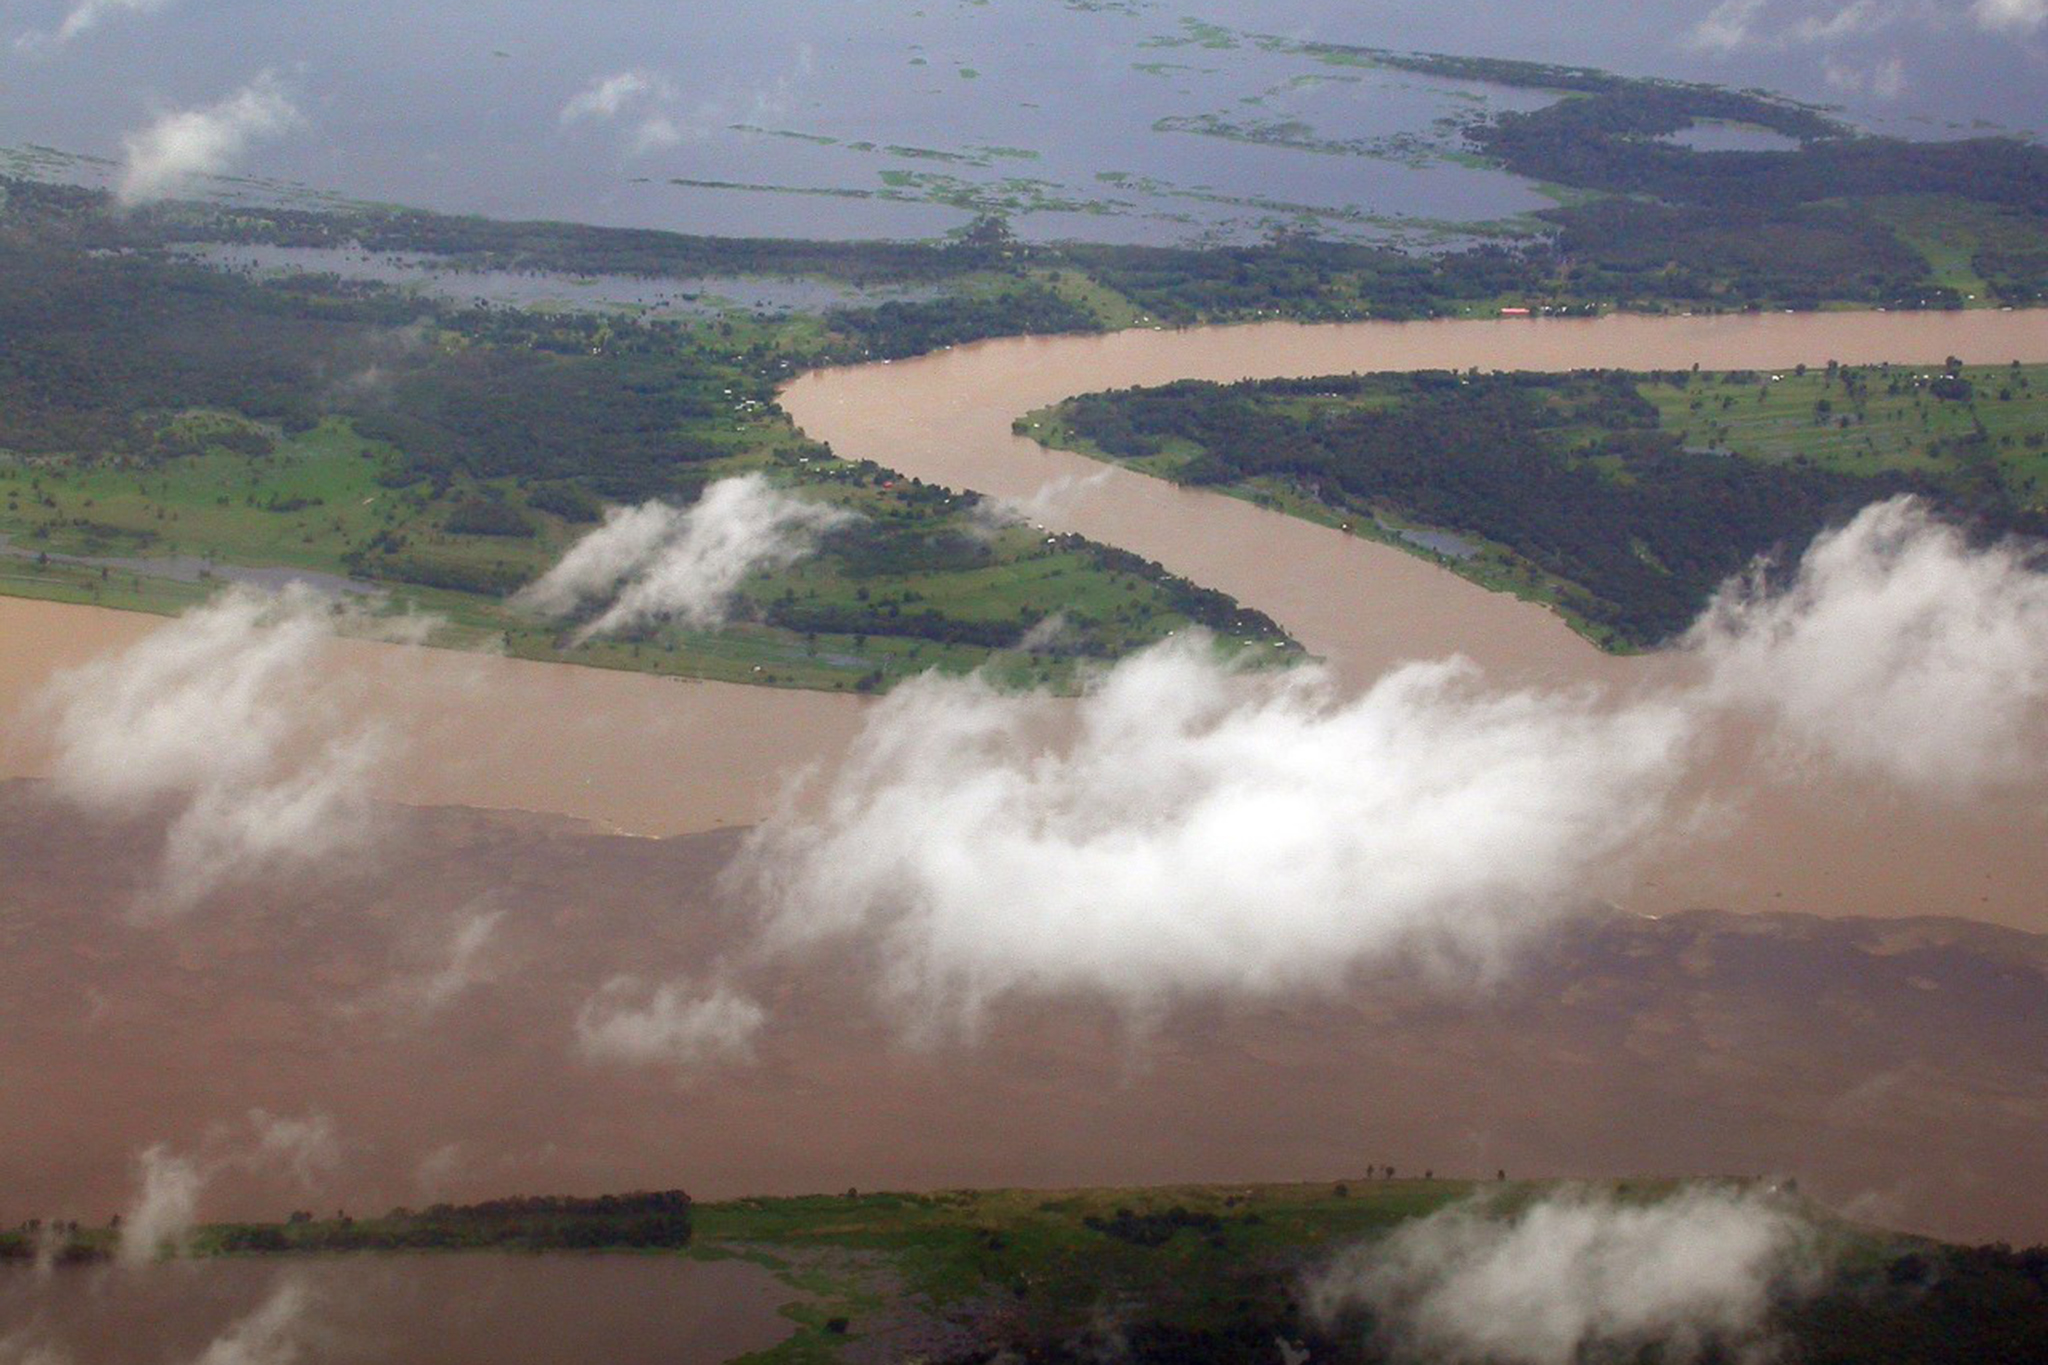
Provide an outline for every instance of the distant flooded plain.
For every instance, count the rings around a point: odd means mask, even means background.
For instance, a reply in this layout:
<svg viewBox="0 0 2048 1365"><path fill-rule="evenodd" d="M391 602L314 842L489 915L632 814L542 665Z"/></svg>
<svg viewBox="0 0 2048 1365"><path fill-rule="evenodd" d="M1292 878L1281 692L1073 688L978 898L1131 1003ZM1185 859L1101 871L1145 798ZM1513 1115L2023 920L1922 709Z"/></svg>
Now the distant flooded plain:
<svg viewBox="0 0 2048 1365"><path fill-rule="evenodd" d="M1130 549L1271 614L1354 688L1401 661L1463 654L1508 683L1629 689L1672 678L1676 660L1603 655L1545 608L1482 589L1423 559L1356 536L1042 447L1010 431L1017 415L1074 393L1193 377L1217 379L1403 369L1778 368L1826 363L1936 365L1951 354L1971 363L2048 360L2048 317L2038 311L1954 313L1853 313L1253 326L992 341L903 362L813 372L791 383L782 400L801 427L848 459L867 458L926 480L1027 502L1036 520ZM662 835L755 823L773 809L790 774L843 755L868 704L849 696L728 685L426 651L403 705L412 739L406 759L385 774L380 795L400 802L522 809L580 817L623 832ZM1676 842L1630 887L1629 907L1653 913L1699 905L1854 914L1951 913L2048 930L2038 886L2048 862L2048 814L2040 801L1931 805L1837 774L1770 775L1736 736L1695 794L1723 798L1715 835ZM58 671L153 630L154 618L0 598L0 715L12 715ZM0 776L38 776L48 771L34 721L19 721L0 750ZM395 647L356 643L347 651L362 667L392 656Z"/></svg>

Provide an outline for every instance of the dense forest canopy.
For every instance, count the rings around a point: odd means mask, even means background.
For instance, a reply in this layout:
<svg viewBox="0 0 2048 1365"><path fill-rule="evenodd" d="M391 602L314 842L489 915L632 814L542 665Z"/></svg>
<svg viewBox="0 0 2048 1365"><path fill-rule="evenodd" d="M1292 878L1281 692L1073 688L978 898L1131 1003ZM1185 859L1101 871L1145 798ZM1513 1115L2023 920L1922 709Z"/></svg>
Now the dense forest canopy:
<svg viewBox="0 0 2048 1365"><path fill-rule="evenodd" d="M1789 377L1734 373L1414 374L1336 376L1220 385L1202 380L1081 396L1059 405L1051 434L1186 482L1291 492L1368 524L1380 517L1479 536L1552 588L1568 611L1617 643L1650 645L1689 625L1717 585L1768 551L1794 558L1817 532L1869 502L1902 492L1920 493L1990 532L2042 530L2040 465L2048 424L2048 373L1992 370L1974 385L1959 368L1935 377L1831 366ZM1752 409L1769 413L1768 431L1749 420Z"/></svg>
<svg viewBox="0 0 2048 1365"><path fill-rule="evenodd" d="M144 577L135 564L198 554L228 565L280 564L435 595L421 603L479 632L505 632L514 652L820 686L874 688L929 666L965 668L1011 652L1043 621L1059 622L1017 667L1042 680L1084 658L1110 659L1193 622L1235 639L1286 644L1271 621L1148 563L1075 538L1049 540L947 491L840 461L796 432L776 403L776 388L798 365L923 349L1021 326L1098 326L1096 320L1033 279L1005 274L992 286L978 264L1007 239L877 253L877 260L968 261L962 292L926 301L775 317L732 311L675 317L495 307L315 272L262 277L189 260L159 228L202 221L267 234L256 216L200 205L126 216L89 191L9 181L0 217L0 465L0 525L12 582L91 600L176 610L194 594ZM757 471L856 515L801 562L745 585L728 605L729 630L692 635L657 626L582 645L502 603L600 520L605 506L656 499L687 506L713 480ZM325 219L286 215L295 234ZM775 262L812 259L777 246Z"/></svg>
<svg viewBox="0 0 2048 1365"><path fill-rule="evenodd" d="M307 567L493 601L530 579L609 503L693 499L711 479L758 468L915 526L903 536L837 534L824 545L832 582L783 581L738 606L770 638L804 640L802 676L900 640L909 660L928 643L956 661L999 647L1071 595L1069 650L1100 658L1191 619L1241 638L1274 639L1273 625L1145 565L1114 565L1097 546L1036 545L1094 585L1083 590L1023 571L1024 539L973 563L971 510L836 463L794 431L774 403L777 387L803 366L908 356L985 337L1278 317L1318 320L1489 315L1508 305L1563 315L1617 306L1698 311L1850 303L1912 308L2031 302L2048 294L2048 154L2006 139L1923 144L1855 135L1819 110L1763 95L1567 67L1308 44L1313 55L1560 93L1542 109L1476 117L1465 134L1481 157L1574 196L1501 238L1422 253L1282 233L1256 246L1170 247L1022 243L993 215L946 241L846 243L714 238L332 203L318 207L178 202L120 211L102 191L15 178L0 187L0 451L13 458L0 532L37 551L94 555L182 550ZM1481 534L1618 642L1646 643L1683 624L1706 586L1754 549L1799 543L1844 507L1889 490L1926 487L1997 526L2036 515L1961 432L1938 435L1947 465L1729 464L1679 432L1628 417L1624 393L1583 386L1569 396L1488 383L1408 396L1408 414L1322 414L1306 433L1271 415L1189 399L1206 426L1177 437L1205 448L1174 475L1223 482L1287 479L1342 507L1372 506ZM666 316L625 307L540 311L317 273L237 274L192 257L195 243L415 253L443 268L679 279L767 277L913 290L906 298ZM1670 138L1703 118L1744 123L1795 141L1782 152L1700 152ZM1082 407L1076 416L1109 451L1163 415ZM63 589L102 601L102 585L74 572Z"/></svg>

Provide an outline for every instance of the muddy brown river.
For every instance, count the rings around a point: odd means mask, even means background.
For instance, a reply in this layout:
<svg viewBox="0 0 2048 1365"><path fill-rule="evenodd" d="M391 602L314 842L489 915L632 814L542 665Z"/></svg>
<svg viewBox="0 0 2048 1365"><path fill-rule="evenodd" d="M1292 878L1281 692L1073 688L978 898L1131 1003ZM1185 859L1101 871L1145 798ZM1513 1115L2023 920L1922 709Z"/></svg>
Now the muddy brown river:
<svg viewBox="0 0 2048 1365"><path fill-rule="evenodd" d="M1254 326L993 341L903 362L812 372L790 385L783 401L800 426L850 459L867 458L924 479L1035 503L1037 520L1131 549L1268 612L1355 685L1400 660L1465 653L1504 681L1627 686L1659 677L1669 660L1604 656L1544 608L1479 588L1420 558L1216 494L1190 490L1041 447L1010 432L1015 416L1076 392L1193 377L1218 379L1406 368L1773 367L1823 363L2048 361L2048 316L2038 311L1864 313ZM622 832L661 835L754 823L773 807L788 772L838 756L861 724L864 703L844 695L753 688L423 651L404 694L409 754L383 774L381 795L401 802L526 809L581 817ZM2039 883L2048 866L2048 803L1930 804L1848 776L1809 773L1795 783L1765 778L1739 742L1699 782L1702 795L1731 794L1736 806L1715 838L1688 840L1633 881L1627 904L1652 913L1698 905L1874 914L1954 913L2048 930ZM154 618L0 598L0 715L11 715L58 670L154 629ZM0 746L0 776L46 772L35 723L17 720ZM365 668L393 651L367 643L346 648Z"/></svg>
<svg viewBox="0 0 2048 1365"><path fill-rule="evenodd" d="M462 1254L356 1255L169 1262L143 1267L64 1267L41 1273L26 1267L0 1266L0 1345L10 1362L86 1362L90 1365L159 1365L166 1361L249 1362L315 1360L331 1365L548 1365L579 1360L621 1365L711 1365L775 1344L791 1326L776 1310L795 1296L759 1266L737 1260L701 1263L675 1256Z"/></svg>
<svg viewBox="0 0 2048 1365"><path fill-rule="evenodd" d="M616 840L557 823L442 809L406 813L376 857L285 884L232 886L199 916L153 927L119 919L153 844L148 830L76 818L34 783L0 784L0 989L14 1005L0 1040L0 1186L13 1210L101 1221L133 1195L135 1154L152 1142L228 1155L205 1199L209 1215L273 1216L308 1196L291 1173L234 1165L252 1112L331 1115L348 1148L322 1196L372 1210L427 1199L686 1185L701 1196L843 1188L1325 1177L1373 1160L1537 1174L1786 1170L1880 1220L1952 1235L2037 1241L2048 1217L2041 1195L2040 941L1951 921L1877 926L1788 915L1960 916L2048 932L2048 802L2040 791L1942 804L1820 769L1789 776L1756 761L1749 736L1720 735L1692 794L1721 803L1721 822L1672 841L1618 886L1625 907L1655 914L1713 905L1744 916L1620 919L1498 999L1439 1000L1396 975L1338 1000L1272 1001L1173 1018L1133 1057L1127 1022L1047 1002L1002 1019L983 1046L909 1050L842 961L754 962L717 888L735 834L773 809L790 771L835 761L859 731L869 704L845 695L740 687L350 641L336 662L404 726L410 744L379 776L380 796L421 807L512 808L587 820L600 830L700 838ZM1681 660L1603 656L1542 608L1484 591L1416 557L1253 507L1045 451L1010 434L1014 417L1074 391L1168 380L1449 365L1782 367L1826 362L2048 361L2048 314L1980 313L1245 328L1002 342L798 379L784 401L811 436L922 478L1038 502L1039 520L1125 546L1271 613L1355 687L1399 659L1467 653L1498 679L1628 690L1667 679ZM730 962L775 1020L754 1061L704 1073L593 1062L576 1050L578 1011L615 975L698 981ZM0 598L0 777L46 773L41 724L21 706L68 668L157 630L157 618ZM434 971L459 924L487 909L499 926L457 1008L406 1014L388 993ZM269 1281L237 1269L188 1329L195 1343L269 1302ZM90 1315L37 1294L0 1307L0 1340L29 1321L94 1332ZM589 1298L639 1291L641 1269L590 1268ZM401 1277L371 1316L418 1321ZM632 1344L579 1338L560 1353L634 1358ZM116 1358L69 1334L77 1359Z"/></svg>

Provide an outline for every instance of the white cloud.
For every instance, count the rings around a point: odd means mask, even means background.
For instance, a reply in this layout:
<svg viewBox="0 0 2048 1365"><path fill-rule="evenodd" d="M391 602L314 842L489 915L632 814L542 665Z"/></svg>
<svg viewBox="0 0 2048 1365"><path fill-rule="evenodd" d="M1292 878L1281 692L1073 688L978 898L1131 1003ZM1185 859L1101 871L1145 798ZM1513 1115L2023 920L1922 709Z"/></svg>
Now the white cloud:
<svg viewBox="0 0 2048 1365"><path fill-rule="evenodd" d="M475 910L461 916L443 949L440 961L432 968L398 977L377 993L371 1002L398 1013L422 1017L437 1013L474 986L491 977L490 951L504 914L503 910Z"/></svg>
<svg viewBox="0 0 2048 1365"><path fill-rule="evenodd" d="M338 613L365 626L361 617L308 589L296 586L275 595L233 588L122 651L57 676L39 702L51 721L56 791L83 808L132 814L156 808L169 814L159 882L145 897L144 908L176 913L190 908L225 882L272 866L313 861L361 844L369 832L368 779L387 743L381 731L350 725L342 714L348 686L329 666Z"/></svg>
<svg viewBox="0 0 2048 1365"><path fill-rule="evenodd" d="M196 1221L200 1196L215 1177L230 1169L291 1175L304 1189L315 1190L341 1161L341 1148L332 1117L316 1112L301 1117L274 1115L258 1107L247 1112L246 1127L219 1125L211 1130L195 1156L180 1155L163 1142L154 1144L138 1155L139 1190L122 1221L119 1254L124 1264L146 1264L166 1250L179 1251Z"/></svg>
<svg viewBox="0 0 2048 1365"><path fill-rule="evenodd" d="M916 1033L973 1025L982 1007L1007 995L1094 994L1142 1011L1191 993L1267 993L1337 986L1356 968L1397 959L1480 974L1502 965L1519 942L1608 890L1595 878L1623 875L1647 840L1685 838L1692 809L1675 803L1720 722L1760 716L1766 745L1782 758L1841 765L1939 795L2048 773L2048 576L2031 569L2026 546L1975 549L1908 499L1875 505L1815 543L1782 590L1731 582L1686 640L1698 679L1620 698L1583 692L1499 691L1461 662L1409 665L1346 697L1323 670L1232 671L1198 638L1167 643L1096 676L1078 701L1000 692L981 677L915 679L878 704L840 767L756 830L732 874L732 890L755 897L764 919L755 950L774 955L828 943L874 971L879 992L904 1006Z"/></svg>
<svg viewBox="0 0 2048 1365"><path fill-rule="evenodd" d="M595 80L564 103L558 114L559 122L567 124L588 120L607 121L615 118L629 106L666 88L646 71L630 70Z"/></svg>
<svg viewBox="0 0 2048 1365"><path fill-rule="evenodd" d="M230 1327L198 1356L194 1365L290 1365L309 1354L306 1321L314 1300L306 1284L298 1277L285 1277L256 1310Z"/></svg>
<svg viewBox="0 0 2048 1365"><path fill-rule="evenodd" d="M1851 62L1828 59L1823 62L1823 77L1831 88L1852 95L1869 94L1881 99L1895 99L1906 90L1907 81L1903 59L1896 55L1865 67Z"/></svg>
<svg viewBox="0 0 2048 1365"><path fill-rule="evenodd" d="M685 134L667 114L653 114L640 121L629 144L629 154L637 155L678 145L684 140Z"/></svg>
<svg viewBox="0 0 2048 1365"><path fill-rule="evenodd" d="M2048 577L2030 568L2024 548L2005 544L1978 551L1914 499L1899 498L1865 508L1845 528L1816 539L1789 585L1774 593L1753 578L1726 586L1686 640L1711 669L1708 694L1714 704L1750 709L1769 718L1784 744L1920 787L1953 793L2034 776L2041 770L2048 689Z"/></svg>
<svg viewBox="0 0 2048 1365"><path fill-rule="evenodd" d="M1027 497L1014 499L984 496L977 498L970 508L970 518L989 530L1024 524L1042 527L1049 523L1057 524L1108 479L1111 471L1105 468L1084 476L1065 475L1044 483Z"/></svg>
<svg viewBox="0 0 2048 1365"><path fill-rule="evenodd" d="M1701 50L1720 52L1734 52L1752 43L1754 26L1766 0L1723 0L1687 32L1683 40L1686 46Z"/></svg>
<svg viewBox="0 0 2048 1365"><path fill-rule="evenodd" d="M1401 1226L1389 1238L1352 1249L1309 1285L1309 1310L1327 1321L1349 1309L1367 1306L1407 1356L1454 1365L1572 1365L1592 1352L1626 1358L1652 1343L1665 1345L1660 1360L1693 1360L1711 1346L1742 1353L1761 1351L1772 1294L1814 1289L1821 1274L1817 1238L1809 1225L1783 1204L1753 1191L1691 1186L1655 1204L1630 1204L1602 1194L1565 1192L1514 1212L1467 1203Z"/></svg>
<svg viewBox="0 0 2048 1365"><path fill-rule="evenodd" d="M1971 9L1972 17L1980 27L1993 32L2030 32L2048 24L2048 0L1976 0Z"/></svg>
<svg viewBox="0 0 2048 1365"><path fill-rule="evenodd" d="M637 156L679 145L688 135L673 112L681 94L671 82L647 70L635 69L596 79L565 102L558 113L558 120L564 127L581 123L612 123L629 118L631 128L626 138L627 156Z"/></svg>
<svg viewBox="0 0 2048 1365"><path fill-rule="evenodd" d="M1805 16L1790 28L1790 35L1799 42L1824 44L1883 28L1899 16L1899 10L1872 0L1853 0L1853 2L1831 13Z"/></svg>
<svg viewBox="0 0 2048 1365"><path fill-rule="evenodd" d="M707 993L699 993L682 983L668 982L651 987L633 977L616 977L581 1008L576 1027L581 1051L592 1059L631 1063L666 1062L688 1067L722 1061L743 1061L752 1057L753 1040L768 1018L759 1004L720 981Z"/></svg>
<svg viewBox="0 0 2048 1365"><path fill-rule="evenodd" d="M166 113L144 129L124 138L124 160L115 189L123 204L139 204L174 194L195 177L220 174L237 163L253 143L279 136L304 125L304 118L272 72L265 72L231 97L205 108Z"/></svg>
<svg viewBox="0 0 2048 1365"><path fill-rule="evenodd" d="M77 0L54 31L28 31L15 39L17 49L31 53L66 44L97 28L106 20L124 14L150 14L168 7L172 0Z"/></svg>
<svg viewBox="0 0 2048 1365"><path fill-rule="evenodd" d="M518 595L515 603L545 615L569 616L607 599L610 604L577 631L578 640L670 619L701 628L721 623L734 592L752 572L793 562L812 552L817 534L855 519L848 512L776 490L761 476L752 474L713 483L690 509L678 509L658 501L608 510L604 524L577 542L549 572Z"/></svg>
<svg viewBox="0 0 2048 1365"><path fill-rule="evenodd" d="M1072 736L1052 742L1067 717L1052 699L1001 694L981 680L930 676L904 685L878 706L845 765L806 814L786 813L758 830L735 876L765 897L777 946L844 936L872 938L884 953L891 993L923 1007L930 1023L971 1019L984 1003L1005 993L1092 990L1140 1003L1186 991L1260 992L1335 983L1359 963L1412 951L1449 965L1490 968L1527 932L1591 896L1587 870L1633 847L1660 816L1691 727L1682 707L1653 704L1605 709L1586 693L1487 693L1473 668L1458 662L1407 666L1346 701L1323 671L1304 667L1279 676L1232 672L1203 641L1179 641L1128 659L1095 681L1071 712Z"/></svg>
<svg viewBox="0 0 2048 1365"><path fill-rule="evenodd" d="M1749 50L1778 51L1809 46L1832 47L1866 37L1910 19L1925 27L1939 27L1944 23L1939 11L1922 0L1852 0L1845 4L1810 6L1797 17L1773 18L1771 0L1724 0L1683 34L1681 44L1694 50L1726 55ZM2020 3L2048 3L2044 0L2016 0Z"/></svg>
<svg viewBox="0 0 2048 1365"><path fill-rule="evenodd" d="M248 1116L254 1137L254 1145L240 1163L255 1169L271 1168L290 1172L302 1187L315 1190L326 1176L341 1163L341 1151L332 1117L323 1113L310 1113L302 1117L272 1115L260 1108L251 1110Z"/></svg>
<svg viewBox="0 0 2048 1365"><path fill-rule="evenodd" d="M498 968L498 929L506 912L482 908L474 903L439 926L421 925L402 951L407 965L359 997L338 1007L342 1015L382 1014L400 1027L418 1027L449 1007L467 991L494 978Z"/></svg>
<svg viewBox="0 0 2048 1365"><path fill-rule="evenodd" d="M136 1199L123 1215L119 1244L119 1259L130 1265L148 1264L167 1249L178 1251L195 1223L199 1197L207 1181L207 1175L196 1162L173 1152L167 1145L158 1142L141 1153L137 1160L141 1183Z"/></svg>

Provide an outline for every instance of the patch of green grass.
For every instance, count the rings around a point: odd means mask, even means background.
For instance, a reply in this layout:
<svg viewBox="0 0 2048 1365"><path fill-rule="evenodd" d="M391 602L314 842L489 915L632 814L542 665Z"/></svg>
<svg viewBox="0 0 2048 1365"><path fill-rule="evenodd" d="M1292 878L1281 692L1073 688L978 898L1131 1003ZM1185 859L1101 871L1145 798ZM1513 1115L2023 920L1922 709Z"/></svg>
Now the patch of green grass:
<svg viewBox="0 0 2048 1365"><path fill-rule="evenodd" d="M1065 1340L1083 1332L1111 1304L1142 1305L1161 1320L1194 1330L1224 1328L1250 1314L1284 1313L1287 1290L1312 1266L1342 1248L1383 1236L1402 1223L1483 1195L1504 1215L1558 1189L1554 1184L1423 1178L1373 1178L1331 1182L1041 1190L971 1190L742 1199L697 1206L697 1256L743 1256L769 1269L810 1300L784 1311L802 1325L792 1340L750 1359L762 1365L835 1359L835 1346L885 1331L896 1344L915 1318L984 1336L985 1346ZM1645 1203L1669 1196L1684 1182L1659 1180L1601 1182L1601 1193ZM820 1330L832 1317L845 1319L844 1335Z"/></svg>
<svg viewBox="0 0 2048 1365"><path fill-rule="evenodd" d="M1966 366L1954 372L1967 388L1967 397L1942 397L1965 391L1939 383L1947 368L1939 361L1918 366L1800 367L1790 371L1699 374L1684 384L1643 382L1637 390L1658 409L1661 425L1692 445L1725 449L1744 458L1772 461L1802 460L1853 475L1888 471L1931 476L1961 476L1971 464L1989 462L2019 504L2034 507L2048 506L2048 366Z"/></svg>
<svg viewBox="0 0 2048 1365"><path fill-rule="evenodd" d="M632 636L576 642L565 627L515 610L505 599L511 589L540 575L591 527L534 507L532 491L511 480L386 486L384 451L335 420L280 440L272 455L253 458L214 448L140 469L87 461L0 461L0 527L15 553L0 556L0 592L175 614L202 600L241 568L282 566L368 581L391 594L396 609L434 613L449 622L434 643L501 650L516 657L753 683L833 690L879 690L929 669L956 674L987 666L998 680L1020 686L1072 686L1081 660L1106 660L1148 645L1190 624L1181 587L1156 570L1107 562L1094 546L984 521L969 499L901 479L873 466L848 466L788 436L704 465L706 479L754 473L856 514L872 549L852 559L828 539L821 554L752 577L740 588L731 623L713 630L670 625ZM507 509L532 535L466 535L449 527L460 508L478 501ZM216 565L201 582L177 582L169 561L195 556ZM1013 648L1036 627L1049 638L1028 652ZM130 560L130 565L75 564L66 557Z"/></svg>
<svg viewBox="0 0 2048 1365"><path fill-rule="evenodd" d="M1968 200L1944 195L1896 195L1854 201L1928 260L1934 282L1955 291L1968 307L1996 306L1991 284L1979 270L1979 260L1986 252L2040 254L2042 233L2038 222L2023 215Z"/></svg>
<svg viewBox="0 0 2048 1365"><path fill-rule="evenodd" d="M1122 294L1078 270L1058 269L1038 273L1035 277L1062 297L1089 311L1107 330L1118 330L1138 326L1147 321L1143 311Z"/></svg>
<svg viewBox="0 0 2048 1365"><path fill-rule="evenodd" d="M1718 583L1776 545L1797 550L1848 506L1911 491L1995 528L2021 529L2048 505L2048 366L1799 366L1784 372L1585 373L1555 377L1387 375L1221 386L1192 383L1073 398L1017 419L1016 434L1177 482L1194 484L1425 556L1477 583L1547 605L1605 649L1640 649L1684 628ZM1702 533L1701 508L1715 508L1714 532Z"/></svg>
<svg viewBox="0 0 2048 1365"><path fill-rule="evenodd" d="M498 1245L610 1247L607 1231L643 1255L746 1261L778 1279L790 1296L780 1310L792 1333L777 1345L741 1358L748 1365L817 1365L849 1357L900 1359L1017 1353L1024 1358L1065 1358L1109 1328L1187 1344L1181 1353L1140 1358L1212 1359L1204 1344L1268 1342L1323 1330L1303 1317L1298 1297L1303 1280L1340 1253L1366 1248L1408 1223L1458 1205L1503 1220L1559 1195L1601 1204L1651 1206L1700 1187L1762 1195L1752 1180L1613 1179L1569 1182L1435 1177L1434 1171L1396 1175L1375 1165L1364 1179L1112 1188L939 1190L733 1199L690 1206L686 1245L674 1241L672 1225L599 1212L567 1218L462 1216L482 1210L396 1210L383 1217L210 1225L194 1230L185 1252L196 1257L278 1255L350 1248L476 1250ZM1909 1277L1939 1260L1943 1274L1963 1278L2018 1262L2008 1250L1977 1252L1843 1223L1785 1190L1775 1194L1810 1223L1836 1278L1826 1291L1839 1311L1866 1312L1889 1285L1898 1290L1885 1311L1912 1313L1921 1291ZM53 1242L30 1230L0 1232L0 1261L26 1262L40 1252L71 1261L106 1260L119 1233L102 1228L57 1228ZM1838 1331L1801 1302L1783 1325L1814 1340ZM1335 1339L1322 1341L1335 1359L1380 1359L1346 1353ZM1993 1295L1991 1309L2015 1302Z"/></svg>

